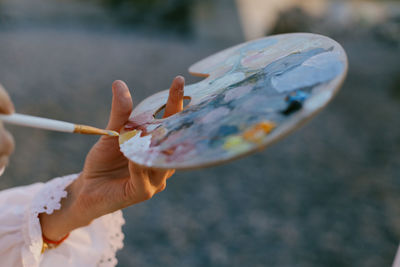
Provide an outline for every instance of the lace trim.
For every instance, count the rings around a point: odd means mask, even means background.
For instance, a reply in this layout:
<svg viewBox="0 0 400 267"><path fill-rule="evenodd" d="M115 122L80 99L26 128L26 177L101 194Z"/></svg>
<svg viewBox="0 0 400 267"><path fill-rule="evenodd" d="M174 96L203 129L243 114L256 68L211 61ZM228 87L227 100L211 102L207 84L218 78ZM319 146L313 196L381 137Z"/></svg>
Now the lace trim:
<svg viewBox="0 0 400 267"><path fill-rule="evenodd" d="M25 215L26 226L23 230L23 234L25 239L25 248L22 249L22 258L24 267L35 267L39 266L42 246L42 235L39 218L38 217L39 213L45 213L50 214L61 208L60 200L68 195L65 188L75 180L79 176L76 174L58 178L56 178L46 183L33 199ZM122 232L122 226L125 222L121 211L120 210L97 219L102 221L102 223L104 230L104 237L107 242L108 246L102 254L98 262L97 266L102 267L113 267L117 265L116 252L123 248L123 243L124 235Z"/></svg>
<svg viewBox="0 0 400 267"><path fill-rule="evenodd" d="M108 240L109 247L102 255L97 265L99 267L112 267L117 265L116 252L123 248L123 243L124 235L122 231L122 227L125 223L123 216L122 211L119 210L115 212L102 217L103 224L107 232L106 237Z"/></svg>
<svg viewBox="0 0 400 267"><path fill-rule="evenodd" d="M46 183L33 199L25 215L25 221L27 222L27 226L24 230L25 243L28 248L22 250L23 267L35 267L39 265L42 245L42 234L38 215L45 212L50 215L53 211L61 208L60 200L68 195L65 188L79 176L75 174L59 178L56 178Z"/></svg>

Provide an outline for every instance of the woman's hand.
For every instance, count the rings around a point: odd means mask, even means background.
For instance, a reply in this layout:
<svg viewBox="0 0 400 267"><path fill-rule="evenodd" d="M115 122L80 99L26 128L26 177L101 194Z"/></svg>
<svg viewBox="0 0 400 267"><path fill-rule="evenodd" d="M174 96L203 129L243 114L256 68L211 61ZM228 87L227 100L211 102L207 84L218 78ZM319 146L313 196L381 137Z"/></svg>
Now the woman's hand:
<svg viewBox="0 0 400 267"><path fill-rule="evenodd" d="M0 122L0 175L3 173L4 169L8 163L9 157L12 152L13 152L14 148L14 143L12 135L7 131L4 128L2 122ZM6 90L0 85L0 113L3 114L12 114L14 111L14 107Z"/></svg>
<svg viewBox="0 0 400 267"><path fill-rule="evenodd" d="M164 190L166 186L166 180L173 174L175 170L159 170L140 166L127 160L119 150L118 138L103 136L93 147L87 156L83 170L78 179L73 182L67 189L68 197L61 202L62 208L50 215L43 213L40 216L43 234L51 240L59 240L73 229L87 225L94 219L123 208L149 199L155 194ZM127 123L133 107L131 96L125 83L121 81L115 81L112 86L113 96L111 113L107 129L118 131ZM183 77L179 76L173 80L165 110L164 118L183 110L183 95L184 81Z"/></svg>

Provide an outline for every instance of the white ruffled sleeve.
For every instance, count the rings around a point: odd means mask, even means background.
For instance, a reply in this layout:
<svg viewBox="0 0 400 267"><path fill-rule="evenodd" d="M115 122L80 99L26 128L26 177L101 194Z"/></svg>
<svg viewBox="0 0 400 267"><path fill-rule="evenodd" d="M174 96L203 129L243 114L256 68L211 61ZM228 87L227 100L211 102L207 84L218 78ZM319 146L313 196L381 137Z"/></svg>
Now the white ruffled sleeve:
<svg viewBox="0 0 400 267"><path fill-rule="evenodd" d="M14 188L0 192L0 255L2 266L27 267L46 267L95 266L108 267L115 266L117 262L115 255L117 251L123 247L123 235L121 228L124 223L122 212L118 211L101 217L95 220L90 225L72 231L69 236L61 245L54 249L48 250L41 255L42 243L42 234L38 214L44 212L50 214L61 207L60 200L67 195L65 189L78 175L71 175L51 180L46 183L39 183L27 186Z"/></svg>

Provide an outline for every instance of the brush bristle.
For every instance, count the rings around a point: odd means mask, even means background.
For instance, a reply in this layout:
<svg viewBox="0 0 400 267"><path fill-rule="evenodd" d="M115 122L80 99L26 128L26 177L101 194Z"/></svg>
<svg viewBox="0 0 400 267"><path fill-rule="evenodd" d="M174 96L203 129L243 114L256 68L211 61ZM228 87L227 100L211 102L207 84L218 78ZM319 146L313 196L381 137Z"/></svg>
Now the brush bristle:
<svg viewBox="0 0 400 267"><path fill-rule="evenodd" d="M119 135L119 133L115 131L107 130L107 135L109 136L118 137Z"/></svg>

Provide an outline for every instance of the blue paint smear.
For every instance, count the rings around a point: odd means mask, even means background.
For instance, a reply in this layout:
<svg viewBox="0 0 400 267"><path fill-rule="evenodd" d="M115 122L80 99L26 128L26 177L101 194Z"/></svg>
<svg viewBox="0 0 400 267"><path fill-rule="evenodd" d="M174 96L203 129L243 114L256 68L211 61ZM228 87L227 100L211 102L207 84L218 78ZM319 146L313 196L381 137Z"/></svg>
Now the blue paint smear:
<svg viewBox="0 0 400 267"><path fill-rule="evenodd" d="M309 59L304 62L299 66L289 71L276 75L271 78L271 83L274 88L280 93L284 92L288 92L302 87L307 87L326 82L331 80L338 76L343 70L343 64L337 60L337 56L336 53L330 52L326 52L315 56Z"/></svg>
<svg viewBox="0 0 400 267"><path fill-rule="evenodd" d="M298 102L303 103L310 95L308 93L298 90L300 91L297 91L293 94L288 95L286 99L287 102L290 103L297 101Z"/></svg>

